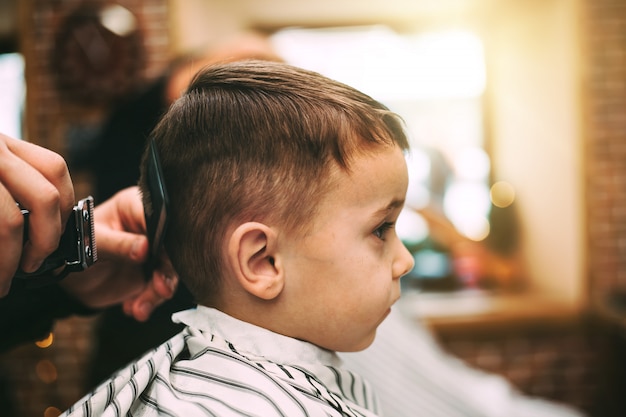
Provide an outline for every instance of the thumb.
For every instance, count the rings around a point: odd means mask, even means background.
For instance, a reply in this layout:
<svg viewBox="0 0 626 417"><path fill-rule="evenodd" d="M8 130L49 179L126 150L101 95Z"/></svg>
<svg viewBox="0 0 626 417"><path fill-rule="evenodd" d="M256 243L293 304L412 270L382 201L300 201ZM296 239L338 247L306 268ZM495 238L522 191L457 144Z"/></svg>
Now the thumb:
<svg viewBox="0 0 626 417"><path fill-rule="evenodd" d="M145 235L115 230L105 227L96 229L96 246L98 254L98 258L104 260L119 260L130 261L134 263L140 264L146 261L148 253L148 241Z"/></svg>

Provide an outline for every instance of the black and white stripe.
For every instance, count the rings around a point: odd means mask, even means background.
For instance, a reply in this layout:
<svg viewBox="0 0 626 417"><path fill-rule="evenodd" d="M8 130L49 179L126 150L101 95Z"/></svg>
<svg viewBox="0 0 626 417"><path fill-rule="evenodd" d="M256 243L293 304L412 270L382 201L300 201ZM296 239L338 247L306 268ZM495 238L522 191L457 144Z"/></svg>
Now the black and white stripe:
<svg viewBox="0 0 626 417"><path fill-rule="evenodd" d="M356 375L341 368L335 355L307 343L276 334L236 320L212 309L199 309L178 314L180 320L188 323L188 327L182 332L122 370L65 412L62 417L123 416L169 416L192 417L199 416L242 417L370 417L378 415L377 401L366 382Z"/></svg>

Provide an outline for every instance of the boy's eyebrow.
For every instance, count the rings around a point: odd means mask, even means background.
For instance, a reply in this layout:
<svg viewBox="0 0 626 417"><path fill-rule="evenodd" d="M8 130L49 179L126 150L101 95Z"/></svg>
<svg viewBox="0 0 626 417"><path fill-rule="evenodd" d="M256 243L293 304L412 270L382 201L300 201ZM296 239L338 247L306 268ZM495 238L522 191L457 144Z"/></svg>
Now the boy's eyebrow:
<svg viewBox="0 0 626 417"><path fill-rule="evenodd" d="M375 215L382 215L387 213L393 210L401 207L405 204L405 200L403 199L394 199L386 206L380 209L375 212Z"/></svg>

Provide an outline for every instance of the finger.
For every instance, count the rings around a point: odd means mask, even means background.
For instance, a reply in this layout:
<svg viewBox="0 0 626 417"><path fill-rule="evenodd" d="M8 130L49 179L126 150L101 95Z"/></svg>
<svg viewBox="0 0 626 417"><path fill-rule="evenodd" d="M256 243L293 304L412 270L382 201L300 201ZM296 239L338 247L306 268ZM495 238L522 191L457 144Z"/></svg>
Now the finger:
<svg viewBox="0 0 626 417"><path fill-rule="evenodd" d="M96 245L99 259L120 260L129 261L138 264L145 262L148 255L148 239L143 235L115 230L102 223L95 223Z"/></svg>
<svg viewBox="0 0 626 417"><path fill-rule="evenodd" d="M133 317L139 321L146 321L150 316L156 307L157 307L165 301L172 298L178 285L178 278L166 275L156 270L151 280L146 288L137 296L132 299L125 301L123 305L123 309L126 314Z"/></svg>
<svg viewBox="0 0 626 417"><path fill-rule="evenodd" d="M114 259L129 260L136 263L142 263L146 261L148 254L148 241L144 234L145 228L145 222L143 208L137 187L130 187L115 194L112 198L97 206L94 212L96 243L99 255L103 259Z"/></svg>
<svg viewBox="0 0 626 417"><path fill-rule="evenodd" d="M6 136L2 135L9 151L33 168L52 184L59 194L59 205L62 211L62 220L64 225L70 213L75 201L75 196L70 174L65 160L59 154L42 147L23 140L13 139Z"/></svg>
<svg viewBox="0 0 626 417"><path fill-rule="evenodd" d="M2 250L0 250L0 297L6 295L10 288L12 280L18 267L23 245L23 216L9 192L0 183L0 242L2 242Z"/></svg>
<svg viewBox="0 0 626 417"><path fill-rule="evenodd" d="M116 208L121 224L122 229L128 231L145 234L146 230L145 222L144 209L138 186L134 186L125 189L117 193L113 198Z"/></svg>
<svg viewBox="0 0 626 417"><path fill-rule="evenodd" d="M159 305L162 302L172 298L178 286L179 280L177 276L173 276L162 272L157 270L153 274L151 282L151 286L155 294L158 298L157 300Z"/></svg>

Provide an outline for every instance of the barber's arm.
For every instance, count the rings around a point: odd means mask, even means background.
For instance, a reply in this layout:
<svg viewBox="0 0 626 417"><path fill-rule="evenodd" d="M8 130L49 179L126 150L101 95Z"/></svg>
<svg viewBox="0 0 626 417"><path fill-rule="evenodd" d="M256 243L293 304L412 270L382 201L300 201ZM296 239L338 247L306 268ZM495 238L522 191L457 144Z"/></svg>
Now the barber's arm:
<svg viewBox="0 0 626 417"><path fill-rule="evenodd" d="M66 221L74 203L74 191L65 161L58 155L41 147L0 134L0 264L0 350L43 336L51 329L55 319L74 314L86 313L122 302L125 312L138 320L146 320L156 306L173 295L178 281L174 273L164 267L153 273L151 281L145 282L141 265L146 260L148 249L141 200L136 187L124 190L96 208L94 213L96 241L99 261L92 267L80 273L73 273L58 283L41 288L27 288L12 278L19 265L26 273L36 270L41 261L56 249ZM29 209L29 234L24 246L23 217L15 202Z"/></svg>

